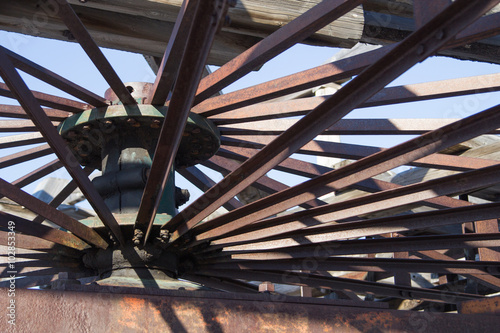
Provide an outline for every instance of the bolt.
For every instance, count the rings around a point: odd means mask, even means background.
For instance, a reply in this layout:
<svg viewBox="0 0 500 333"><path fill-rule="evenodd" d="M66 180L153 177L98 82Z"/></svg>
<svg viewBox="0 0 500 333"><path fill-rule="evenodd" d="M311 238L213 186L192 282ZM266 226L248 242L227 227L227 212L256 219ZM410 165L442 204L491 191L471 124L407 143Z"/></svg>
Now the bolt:
<svg viewBox="0 0 500 333"><path fill-rule="evenodd" d="M151 124L150 127L154 129L160 128L161 124L161 121L157 119L154 119Z"/></svg>
<svg viewBox="0 0 500 333"><path fill-rule="evenodd" d="M128 118L127 121L127 123L134 127L139 127L142 125L134 119L132 118Z"/></svg>
<svg viewBox="0 0 500 333"><path fill-rule="evenodd" d="M195 128L190 132L193 134L197 134L201 133L201 129L199 128Z"/></svg>
<svg viewBox="0 0 500 333"><path fill-rule="evenodd" d="M83 131L90 131L92 129L90 125L84 125L82 128Z"/></svg>
<svg viewBox="0 0 500 333"><path fill-rule="evenodd" d="M438 31L435 36L437 38L435 39L441 40L443 39L445 35L444 30L443 31L442 29Z"/></svg>
<svg viewBox="0 0 500 333"><path fill-rule="evenodd" d="M136 245L140 245L141 241L144 237L144 232L142 230L138 229L134 229L134 236L132 240L135 246Z"/></svg>
<svg viewBox="0 0 500 333"><path fill-rule="evenodd" d="M267 293L274 292L274 284L270 282L266 281L267 282L262 282L259 286L259 292L263 293Z"/></svg>
<svg viewBox="0 0 500 333"><path fill-rule="evenodd" d="M72 139L77 137L77 133L74 131L68 131L66 135L68 138Z"/></svg>

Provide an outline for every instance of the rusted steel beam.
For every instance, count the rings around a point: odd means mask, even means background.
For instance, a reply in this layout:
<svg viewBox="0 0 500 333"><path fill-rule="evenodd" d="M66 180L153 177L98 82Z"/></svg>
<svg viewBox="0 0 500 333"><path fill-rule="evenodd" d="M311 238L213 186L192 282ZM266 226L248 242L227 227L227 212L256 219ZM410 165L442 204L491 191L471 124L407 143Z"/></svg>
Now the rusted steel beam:
<svg viewBox="0 0 500 333"><path fill-rule="evenodd" d="M341 119L336 123L323 131L321 135L419 135L436 129L445 126L458 120L459 119ZM229 126L222 126L218 127L221 134L226 136L233 135L237 135L241 137L248 135L280 135L289 128L296 124L299 120L291 119L282 119L280 120L275 120L252 122L241 124L236 124ZM500 133L499 129L494 129L490 134L496 134Z"/></svg>
<svg viewBox="0 0 500 333"><path fill-rule="evenodd" d="M441 196L458 194L493 185L499 182L498 177L499 165L468 172L387 190L340 202L333 203L316 208L255 222L244 229L244 233L238 236L234 236L221 242L212 242L216 244L230 242L248 241L273 236L308 227L319 226L324 223L338 221L344 219L426 200ZM246 220L238 220L223 225L207 222L192 232L198 233L197 241L220 238L224 234L235 231L248 225ZM464 203L464 209L470 209ZM469 221L475 221L473 217Z"/></svg>
<svg viewBox="0 0 500 333"><path fill-rule="evenodd" d="M490 233L499 232L498 220L499 219L496 218L492 219L479 221L475 221L474 224L475 228L475 232L482 233ZM486 249L484 248L478 248L479 259L485 261L500 261L500 245L499 247Z"/></svg>
<svg viewBox="0 0 500 333"><path fill-rule="evenodd" d="M29 117L26 113L23 108L19 106L7 105L0 105L0 116L3 117L26 119L29 119ZM63 121L74 113L59 110L51 109L43 109L46 114L50 120L55 121Z"/></svg>
<svg viewBox="0 0 500 333"><path fill-rule="evenodd" d="M82 256L82 252L77 250L48 241L40 238L22 234L16 234L16 249L22 249L33 250L61 255L73 258L79 258ZM8 232L0 231L0 245L8 246Z"/></svg>
<svg viewBox="0 0 500 333"><path fill-rule="evenodd" d="M240 163L218 156L213 156L211 159L204 162L202 164L207 167L214 170L221 172L224 176L235 170L239 167ZM266 176L264 176L251 185L268 193L273 193L290 188L286 184L282 183L271 178ZM301 207L306 208L310 208L319 206L325 204L325 203L317 199L315 199L300 205Z"/></svg>
<svg viewBox="0 0 500 333"><path fill-rule="evenodd" d="M41 157L52 154L52 150L49 145L40 145L40 146L33 148L0 158L0 169L11 166L28 161Z"/></svg>
<svg viewBox="0 0 500 333"><path fill-rule="evenodd" d="M98 247L105 249L108 245L104 239L92 229L86 226L55 208L32 196L13 185L0 178L0 194L12 200L37 214L70 231L85 241Z"/></svg>
<svg viewBox="0 0 500 333"><path fill-rule="evenodd" d="M315 32L344 15L363 2L359 0L326 0L317 5L250 48L202 80L196 94L195 105L215 94L233 82L247 74L254 69L262 65L276 56L285 50L307 38Z"/></svg>
<svg viewBox="0 0 500 333"><path fill-rule="evenodd" d="M402 259L388 258L371 258L349 257L332 257L334 258L317 259L312 266L313 271L360 271L383 272L422 272L452 274L472 274L483 275L500 270L500 263L496 262L454 260L451 258L447 260ZM303 260L289 259L281 259L283 260L263 261L240 261L216 264L203 264L198 267L201 269L213 269L222 270L226 269L255 270L264 270L271 271L275 270L290 271L300 269L312 268L306 266L310 263Z"/></svg>
<svg viewBox="0 0 500 333"><path fill-rule="evenodd" d="M195 274L183 274L183 279L198 283L205 286L215 289L226 291L234 293L255 293L259 292L258 287L252 284L233 279L221 278L216 278Z"/></svg>
<svg viewBox="0 0 500 333"><path fill-rule="evenodd" d="M414 19L416 28L417 29L424 25L426 23L433 17L451 3L451 0L439 0L430 2L424 1L417 1L419 0L413 2Z"/></svg>
<svg viewBox="0 0 500 333"><path fill-rule="evenodd" d="M492 92L500 90L500 74L491 74L478 76L430 82L385 88L357 107L362 108L403 103L449 97ZM214 116L210 118L216 125L222 125L262 120L281 118L304 115L311 111L325 100L329 96L319 96L285 101L267 103L249 106L225 112L223 116Z"/></svg>
<svg viewBox="0 0 500 333"><path fill-rule="evenodd" d="M194 167L190 167L177 170L176 171L198 188L203 192L207 191L209 189L216 184L216 183L197 168L193 166ZM232 198L222 206L229 211L242 206L242 203L234 198Z"/></svg>
<svg viewBox="0 0 500 333"><path fill-rule="evenodd" d="M0 226L7 228L10 226L9 222L11 221L15 223L15 228L16 232L21 232L24 234L37 237L62 245L79 250L89 248L89 245L77 237L70 233L64 231L43 225L9 214L0 211Z"/></svg>
<svg viewBox="0 0 500 333"><path fill-rule="evenodd" d="M417 251L462 248L492 247L497 246L500 236L497 234L476 234L458 235L432 236L416 236L385 239L351 240L324 242L276 249L263 251L255 250L232 250L231 246L218 253L210 254L211 262L225 262L242 259L249 260L268 260L297 258L313 258L318 259L341 255L411 251Z"/></svg>
<svg viewBox="0 0 500 333"><path fill-rule="evenodd" d="M76 113L82 112L82 111L91 107L87 104L83 103L60 97L39 92L35 91L31 91L37 100L41 105L54 108L60 110ZM0 96L11 98L16 98L14 94L10 91L7 85L3 83L0 83Z"/></svg>
<svg viewBox="0 0 500 333"><path fill-rule="evenodd" d="M106 100L84 88L79 86L68 80L33 62L5 48L0 46L0 51L6 55L15 67L26 73L31 75L55 87L96 107L102 107L107 106ZM57 98L55 102L65 102L68 100L61 98ZM35 95L35 97L39 97Z"/></svg>
<svg viewBox="0 0 500 333"><path fill-rule="evenodd" d="M23 134L19 135L7 136L0 137L0 149L16 147L34 144L42 143L46 141L40 133L31 133L29 134Z"/></svg>
<svg viewBox="0 0 500 333"><path fill-rule="evenodd" d="M312 140L296 152L299 153L309 155L358 160L381 151L383 148L344 143L322 141L320 140ZM480 158L435 153L407 164L414 166L440 169L456 171L465 171L500 164L500 161ZM222 136L221 139L222 147L218 155L230 158L234 158L242 161L242 157L238 157L228 151L248 157L252 156L260 149L273 140L274 136L254 136L242 137L248 140ZM276 169L284 169L284 166L280 164Z"/></svg>
<svg viewBox="0 0 500 333"><path fill-rule="evenodd" d="M393 233L419 229L423 229L473 221L475 218L486 219L497 216L500 204L493 203L454 208L397 216L386 217L366 220L352 221L337 224L321 225L289 232L275 228L269 228L252 232L248 232L217 241L212 242L215 247L238 246L242 249L269 249L338 240L358 238L378 235L386 233ZM257 242L259 235L262 240ZM274 235L273 230L278 230Z"/></svg>
<svg viewBox="0 0 500 333"><path fill-rule="evenodd" d="M391 169L423 157L477 136L493 128L497 127L500 120L498 113L500 106L497 106L449 125L388 149L381 151L363 159L300 184L289 189L272 195L212 220L208 223L213 225L222 226L230 221L235 224L242 222L247 224L277 213L319 196L347 187ZM187 229L183 227L178 235L174 234L174 240ZM193 224L186 227L191 228Z"/></svg>
<svg viewBox="0 0 500 333"><path fill-rule="evenodd" d="M4 80L16 97L23 108L27 112L55 153L64 165L66 169L72 177L78 184L82 192L94 209L104 225L108 227L119 242L123 244L124 240L118 224L101 197L81 168L73 154L57 131L52 125L40 106L14 67L5 53L0 49L0 74ZM62 221L52 220L55 223ZM101 246L107 247L102 242ZM101 237L101 241L104 242Z"/></svg>
<svg viewBox="0 0 500 333"><path fill-rule="evenodd" d="M63 167L62 163L57 159L50 162L19 178L12 182L12 185L21 188L28 185L37 180Z"/></svg>
<svg viewBox="0 0 500 333"><path fill-rule="evenodd" d="M326 277L313 274L290 272L280 272L275 270L274 272L251 270L235 270L226 269L222 270L200 270L200 274L209 276L233 278L234 279L251 279L259 281L269 281L274 283L314 287L319 288L347 290L391 297L428 300L438 302L456 304L463 301L483 298L483 296L470 294L404 286L398 286L381 283L348 279L335 277Z"/></svg>
<svg viewBox="0 0 500 333"><path fill-rule="evenodd" d="M478 282L495 290L500 290L500 278L490 275L491 274L496 274L499 272L498 269L490 269L488 274L480 274L472 273L464 274L465 277L472 279ZM430 258L434 260L449 260L454 259L448 256L437 251L418 251L414 253L419 257Z"/></svg>
<svg viewBox="0 0 500 333"><path fill-rule="evenodd" d="M191 33L193 28L192 22L195 18L198 1L192 1L184 0L182 4L170 37L161 63L159 67L155 82L149 98L152 105L164 105L167 100L175 82L178 78L179 66L179 60L184 57L187 45L186 41Z"/></svg>
<svg viewBox="0 0 500 333"><path fill-rule="evenodd" d="M500 13L494 13L483 17L472 24L465 30L458 34L455 40L451 41L448 45L450 47L456 47L474 42L480 40L496 36L500 31Z"/></svg>
<svg viewBox="0 0 500 333"><path fill-rule="evenodd" d="M34 123L30 120L3 120L0 124L0 133L7 133L12 132L16 133L21 132L33 132L38 131L38 129ZM60 123L58 122L50 122L50 119L49 121L49 127L51 124L54 128L55 127Z"/></svg>
<svg viewBox="0 0 500 333"><path fill-rule="evenodd" d="M500 312L500 295L495 297L487 298L479 300L466 301L458 304L458 309L459 313L464 314L494 314L498 316Z"/></svg>
<svg viewBox="0 0 500 333"><path fill-rule="evenodd" d="M330 98L307 115L229 175L167 223L164 227L171 230L175 228L174 240L186 232L242 189L262 176L320 133L327 127L331 126L358 105L381 89L388 83L419 61L423 60L448 41L452 36L479 17L486 10L492 7L497 2L473 6L469 3L458 1L454 3L423 27L403 41L390 52L351 81ZM428 148L420 150L429 152L419 155L414 153L415 147L413 143L406 152L413 160L431 153ZM379 155L401 149L401 145L375 155ZM444 29L448 32L439 39L433 37ZM390 166L380 172L370 174L367 178L393 168ZM375 172L374 168L363 168L365 172ZM295 188L291 188L276 194L285 193ZM267 198L263 198L255 203L260 203ZM335 171L345 170L348 166ZM438 144L431 144L437 148ZM382 162L379 166L386 164Z"/></svg>
<svg viewBox="0 0 500 333"><path fill-rule="evenodd" d="M74 37L79 43L108 84L124 105L130 105L137 104L137 102L132 96L130 91L125 86L87 30L79 18L66 0L56 0L58 7L57 13Z"/></svg>
<svg viewBox="0 0 500 333"><path fill-rule="evenodd" d="M59 207L67 197L71 195L77 188L77 183L73 180L72 179L49 203L49 205L55 208ZM45 218L39 215L33 219L34 224L35 223L42 223L45 219ZM89 176L95 169L89 167L85 167L83 171Z"/></svg>
<svg viewBox="0 0 500 333"><path fill-rule="evenodd" d="M71 331L75 327L84 327L93 332L102 331L102 327L115 332L137 330L167 332L208 331L230 332L239 331L303 331L314 332L369 331L376 327L381 331L426 331L432 330L444 332L494 332L498 326L499 320L497 316L485 315L480 318L468 315L436 312L429 313L409 311L401 311L370 307L364 307L345 300L331 300L297 299L292 297L261 295L242 295L208 292L166 291L159 295L155 295L148 291L130 290L121 287L121 294L111 288L96 287L96 292L34 290L16 289L16 327L18 331L31 332L47 330L54 331ZM0 303L9 304L8 289L0 290ZM0 324L1 331L8 331L8 322L4 319ZM61 320L60 313L65 313L66 320ZM37 313L36 317L31 315Z"/></svg>
<svg viewBox="0 0 500 333"><path fill-rule="evenodd" d="M192 22L193 27L187 40L183 58L179 66L178 77L182 78L175 83L169 105L169 109L164 120L154 155L150 173L142 198L134 228L146 230L144 239L145 243L149 236L159 204L170 170L173 166L175 158L180 142L193 102L197 87L201 78L214 37L221 22L227 11L227 0L212 0L208 1L192 0L193 4L196 4L196 13ZM195 25L201 29L194 28Z"/></svg>

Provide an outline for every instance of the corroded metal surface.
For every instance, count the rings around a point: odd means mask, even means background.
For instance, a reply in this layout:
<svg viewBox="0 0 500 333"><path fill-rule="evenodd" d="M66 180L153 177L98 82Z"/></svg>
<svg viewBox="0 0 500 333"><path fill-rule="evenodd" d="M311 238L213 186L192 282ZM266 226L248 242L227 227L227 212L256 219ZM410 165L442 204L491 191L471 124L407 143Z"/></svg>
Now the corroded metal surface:
<svg viewBox="0 0 500 333"><path fill-rule="evenodd" d="M233 332L237 331L298 332L366 332L374 329L378 332L408 331L413 332L441 332L445 331L462 332L494 332L500 321L499 317L486 315L473 318L468 315L385 310L380 308L359 307L355 302L341 301L321 305L308 302L308 298L293 300L289 297L249 296L233 297L224 293L170 292L163 295L152 295L144 292L140 295L127 292L127 288L121 288L120 293L109 293L104 289L101 293L69 291L73 289L82 289L78 286L68 286L66 292L22 290L16 291L16 323L18 332L190 332ZM0 323L0 329L6 333L9 325L3 319ZM0 293L2 304L7 300L7 290L3 289Z"/></svg>

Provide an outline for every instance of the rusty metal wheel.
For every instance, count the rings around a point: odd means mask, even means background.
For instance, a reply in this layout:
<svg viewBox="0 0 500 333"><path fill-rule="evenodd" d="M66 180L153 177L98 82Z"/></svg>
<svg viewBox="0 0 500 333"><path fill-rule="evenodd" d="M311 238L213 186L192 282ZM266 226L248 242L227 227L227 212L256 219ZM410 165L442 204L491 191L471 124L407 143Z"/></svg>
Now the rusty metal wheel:
<svg viewBox="0 0 500 333"><path fill-rule="evenodd" d="M458 304L497 293L500 288L498 177L500 110L498 106L451 119L358 119L345 117L356 109L407 103L461 96L480 96L500 89L500 75L496 74L390 87L386 86L420 61L441 51L497 35L499 14L484 16L498 1L455 1L437 8L418 6L421 20L418 29L400 42L337 59L324 65L219 96L218 92L359 5L362 1L325 0L207 76L201 77L214 39L232 1L184 1L154 83L122 83L67 1L57 0L58 14L111 87L103 98L1 46L0 50L1 96L18 99L19 106L0 105L0 115L16 120L2 120L1 131L17 133L0 137L0 149L41 144L0 158L2 169L54 153L57 159L10 183L0 178L0 195L38 215L32 221L4 211L0 215L2 245L6 246L15 229L16 270L20 287L45 286L62 272L66 282L84 278L99 285L221 290L256 294L261 289L288 293L294 285L303 296L343 299L372 306L376 300L397 308L433 310L438 303L442 311L455 311ZM60 167L65 167L73 180L48 204L21 190ZM318 135L414 135L409 140L385 148L326 140ZM78 221L57 208L78 186L98 216ZM16 69L27 73L75 97L78 101L29 90ZM177 209L187 200L185 191L175 187L174 170L205 192L185 208ZM323 165L297 157L294 153L347 160L336 165ZM306 180L290 187L283 178L266 175L272 170L302 177ZM198 169L199 164L225 175L221 181L215 182ZM4 253L2 277L10 275L8 256ZM394 176L388 172L401 166L416 167ZM97 169L103 173L91 182L88 175ZM243 194L244 190L258 193L257 201ZM227 212L211 215L222 206ZM315 96L312 89L326 86Z"/></svg>

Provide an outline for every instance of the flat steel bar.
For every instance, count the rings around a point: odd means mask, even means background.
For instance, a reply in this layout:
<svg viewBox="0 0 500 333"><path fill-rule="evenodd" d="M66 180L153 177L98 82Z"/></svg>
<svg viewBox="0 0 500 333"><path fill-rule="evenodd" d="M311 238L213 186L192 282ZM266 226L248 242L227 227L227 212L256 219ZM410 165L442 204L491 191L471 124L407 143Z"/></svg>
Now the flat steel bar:
<svg viewBox="0 0 500 333"><path fill-rule="evenodd" d="M459 119L341 119L336 123L323 131L321 135L420 135L457 121ZM236 135L243 137L247 135L279 135L294 125L301 120L289 119L282 119L280 120L273 120L252 122L241 124L236 124L229 126L219 126L218 129L223 136ZM496 129L490 132L492 134L499 134L500 130Z"/></svg>
<svg viewBox="0 0 500 333"><path fill-rule="evenodd" d="M55 109L62 110L74 113L79 113L92 107L87 104L83 103L60 97L39 92L35 91L31 91L40 104L41 105L54 108ZM15 95L11 92L6 84L0 82L0 96L16 99Z"/></svg>
<svg viewBox="0 0 500 333"><path fill-rule="evenodd" d="M473 273L469 274L465 274L465 277L472 279L478 282L495 290L500 290L500 278L487 274L478 274ZM434 260L448 260L453 259L448 256L437 251L419 251L415 253L418 257L430 258ZM495 274L498 273L498 270L492 269L488 272L491 274Z"/></svg>
<svg viewBox="0 0 500 333"><path fill-rule="evenodd" d="M320 156L339 158L357 160L382 151L384 148L377 147L317 140L312 140L296 152L307 155ZM500 161L488 159L436 153L411 162L407 165L422 167L458 171L466 171L495 165L500 163ZM232 158L240 160L244 156L248 157L252 156L260 149L273 140L273 136L249 136L250 141L228 137L221 137L221 148L217 154L228 158ZM281 169L286 171L285 166L280 164L275 169ZM237 158L236 154L243 155Z"/></svg>
<svg viewBox="0 0 500 333"><path fill-rule="evenodd" d="M480 300L475 300L467 301L463 302L458 305L458 312L462 314L494 314L498 316L498 313L500 313L500 296L495 296L497 297L492 297Z"/></svg>
<svg viewBox="0 0 500 333"><path fill-rule="evenodd" d="M239 223L238 219L251 223L290 208L319 196L347 187L396 167L421 158L482 134L496 127L500 121L499 113L500 105L446 126L396 146L379 152L338 169L295 186L287 190L274 194L226 214L210 221L211 225L221 226L229 222ZM195 225L191 222L173 236L173 240Z"/></svg>
<svg viewBox="0 0 500 333"><path fill-rule="evenodd" d="M12 182L12 184L19 188L26 186L55 171L63 167L63 164L57 159L46 164L19 178Z"/></svg>
<svg viewBox="0 0 500 333"><path fill-rule="evenodd" d="M232 241L248 240L265 237L269 235L275 235L329 222L331 222L410 204L446 195L452 196L460 193L467 192L494 185L499 182L497 175L500 170L500 165L494 166L440 178L387 190L340 202L333 203L316 208L283 216L260 221L254 223L244 230L248 231L243 235L232 237ZM199 228L206 232L197 236L197 241L217 238L226 233L234 231L248 225L246 220L237 220L218 227L210 222ZM249 234L249 229L253 230Z"/></svg>
<svg viewBox="0 0 500 333"><path fill-rule="evenodd" d="M409 251L419 251L448 249L459 249L485 247L497 247L500 236L496 233L481 234L475 233L476 234L458 235L432 236L412 236L396 238L382 239L349 240L326 242L288 247L264 251L258 250L244 250L232 251L230 247L226 248L221 252L211 254L211 258L218 258L210 262L225 262L232 260L265 260L309 258L323 259L333 256L346 255L376 253L387 253Z"/></svg>
<svg viewBox="0 0 500 333"><path fill-rule="evenodd" d="M23 108L19 106L7 105L0 105L0 117L16 118L23 119L29 119L29 117L23 109ZM59 110L51 109L43 109L45 113L49 118L50 120L55 121L63 121L74 113Z"/></svg>
<svg viewBox="0 0 500 333"><path fill-rule="evenodd" d="M349 257L332 257L327 259L316 260L312 266L312 271L359 271L382 272L420 272L448 274L472 274L483 275L500 270L500 263L496 262L479 261L449 260L400 259L390 258L371 258ZM262 270L271 271L275 270L286 271L291 271L311 269L303 260L287 259L282 260L264 261L252 260L254 261L240 261L216 264L202 264L198 266L201 269L212 269L223 270L227 269L236 270Z"/></svg>
<svg viewBox="0 0 500 333"><path fill-rule="evenodd" d="M334 277L326 277L312 274L291 272L281 272L277 271L273 272L252 270L229 270L201 270L199 274L218 277L224 277L236 279L251 279L259 281L269 281L275 283L314 287L317 288L338 289L343 290L345 289L357 292L401 298L420 299L438 302L455 304L463 301L483 298L483 296L463 293L404 286L398 286L374 282L356 280Z"/></svg>
<svg viewBox="0 0 500 333"><path fill-rule="evenodd" d="M89 245L74 235L64 231L40 224L9 214L0 211L0 225L6 229L10 226L9 222L14 222L15 230L17 232L47 240L58 244L79 250L83 250L89 248Z"/></svg>
<svg viewBox="0 0 500 333"><path fill-rule="evenodd" d="M331 126L358 105L381 89L388 83L419 61L423 60L444 44L459 31L479 17L483 11L492 7L495 3L474 4L458 1L454 3L423 27L408 37L389 53L348 83L334 95L307 115L246 162L203 195L166 224L163 228L172 229L178 229L174 239L186 232L249 184L258 179L320 133L327 127ZM410 143L411 150L407 153L417 159L430 153L418 155L412 152L416 147ZM434 38L435 34L444 29L448 32L440 39ZM289 193L294 187L266 198L270 198L283 193ZM389 166L388 168L374 174L370 174L367 178L393 168ZM373 156L393 151L389 149ZM366 172L377 168L364 168ZM345 170L348 166L335 171ZM265 198L255 202L261 203ZM401 144L393 149L398 150ZM310 198L300 203L314 199Z"/></svg>
<svg viewBox="0 0 500 333"><path fill-rule="evenodd" d="M77 188L78 187L76 182L72 180L49 202L49 205L55 208L57 208L63 203L65 199L69 197ZM39 215L33 219L34 224L35 223L42 223L45 219L45 218ZM88 177L95 169L89 167L85 167L84 170L85 173Z"/></svg>
<svg viewBox="0 0 500 333"><path fill-rule="evenodd" d="M196 0L191 1L183 0L182 4L170 37L152 89L149 99L152 105L164 105L167 100L175 82L178 80L179 64L179 60L184 58L187 45L186 41L191 33L193 28L193 21L195 17L198 4Z"/></svg>
<svg viewBox="0 0 500 333"><path fill-rule="evenodd" d="M46 141L40 133L31 133L29 134L25 134L9 136L4 136L0 137L0 149L16 147L34 144L42 143Z"/></svg>
<svg viewBox="0 0 500 333"><path fill-rule="evenodd" d="M211 187L216 184L215 182L197 168L193 166L191 167L175 170L190 182L197 187L203 192L207 191ZM239 201L234 198L232 198L222 206L229 211L242 206L243 204Z"/></svg>
<svg viewBox="0 0 500 333"><path fill-rule="evenodd" d="M149 236L169 172L173 165L175 158L194 98L214 37L223 16L227 10L227 4L225 0L210 1L190 0L197 3L195 18L191 24L204 28L192 30L186 43L185 56L180 63L178 77L183 78L175 83L168 111L164 120L154 155L150 174L142 198L134 228L146 230L144 239L145 243Z"/></svg>
<svg viewBox="0 0 500 333"><path fill-rule="evenodd" d="M376 106L380 106L450 97L462 96L466 95L493 92L500 90L500 74L485 75L439 81L414 84L392 87L386 87L358 107L358 109ZM289 117L305 115L324 101L329 96L319 96L313 97L252 105L226 112L221 118L215 116L210 118L215 124L220 125Z"/></svg>
<svg viewBox="0 0 500 333"><path fill-rule="evenodd" d="M10 199L29 210L68 230L88 243L104 249L108 246L107 242L97 233L92 229L88 227L46 203L32 196L13 185L0 178L0 194Z"/></svg>
<svg viewBox="0 0 500 333"><path fill-rule="evenodd" d="M58 255L62 255L73 258L80 258L82 255L81 251L66 247L40 238L22 234L16 234L16 248L21 249L34 250L43 252L52 253ZM8 232L0 230L0 245L9 246L8 237Z"/></svg>
<svg viewBox="0 0 500 333"><path fill-rule="evenodd" d="M34 123L30 120L3 120L0 124L0 133L7 133L12 132L16 133L21 132L33 132L38 131L38 129ZM50 119L49 121L49 125L53 126L54 128L60 123L58 122L50 122Z"/></svg>
<svg viewBox="0 0 500 333"><path fill-rule="evenodd" d="M331 22L339 18L363 2L359 0L327 0L321 2L286 25L282 27L229 62L202 80L196 94L195 105L212 96L233 82L265 63L292 46L302 41Z"/></svg>
<svg viewBox="0 0 500 333"><path fill-rule="evenodd" d="M50 267L52 266L46 267L34 267L20 266L17 276L29 277L34 276L41 276L50 274L55 275L62 272L66 272L76 274L80 273L81 269L77 267ZM5 269L0 272L0 278L9 278L11 274ZM21 289L19 287L16 291Z"/></svg>
<svg viewBox="0 0 500 333"><path fill-rule="evenodd" d="M463 207L445 209L434 211L417 213L400 216L395 216L325 225L289 232L288 233L281 231L281 237L271 233L267 233L260 242L255 240L256 237L250 233L250 235L244 234L239 237L231 237L227 240L212 243L215 245L226 243L236 249L268 249L329 241L357 238L373 236L388 233L404 232L404 231L430 228L468 222L473 221L475 218L486 219L497 217L500 204L494 203L488 204L474 205ZM240 242L234 241L230 242L233 238L237 238ZM272 240L266 240L266 236Z"/></svg>
<svg viewBox="0 0 500 333"><path fill-rule="evenodd" d="M234 293L258 293L258 287L249 283L245 283L241 281L232 279L222 278L216 278L195 274L183 274L183 279L185 279L212 288Z"/></svg>
<svg viewBox="0 0 500 333"><path fill-rule="evenodd" d="M53 152L49 145L45 144L46 145L41 145L36 147L0 158L0 169L12 166L18 164L33 160L34 159L42 157L53 153Z"/></svg>
<svg viewBox="0 0 500 333"><path fill-rule="evenodd" d="M456 39L452 41L449 45L451 47L456 47L468 44L476 41L485 39L491 37L497 36L500 31L500 13L494 13L485 16L478 20L472 24L465 30L457 35Z"/></svg>
<svg viewBox="0 0 500 333"><path fill-rule="evenodd" d="M133 105L138 103L132 96L130 91L125 86L113 68L91 36L83 24L78 16L66 0L56 0L58 7L57 13L72 34L79 43L90 59L106 81L117 96L124 105Z"/></svg>
<svg viewBox="0 0 500 333"><path fill-rule="evenodd" d="M239 167L240 163L218 156L213 156L211 159L204 162L201 164L213 170L221 172L224 176L235 170ZM251 185L256 188L266 192L267 193L275 193L289 188L289 186L285 184L266 176L264 176ZM322 200L315 199L300 205L302 207L307 209L325 204Z"/></svg>
<svg viewBox="0 0 500 333"><path fill-rule="evenodd" d="M22 71L35 77L89 104L95 107L104 107L108 105L105 99L80 86L79 86L55 73L11 51L5 48L0 46L0 51L8 57L14 66ZM60 101L64 101L66 99L59 99Z"/></svg>
<svg viewBox="0 0 500 333"><path fill-rule="evenodd" d="M73 154L57 131L52 125L40 106L11 63L8 57L0 50L0 74L25 110L30 116L41 132L46 140L52 148L54 152L63 163L66 169L72 177L78 184L80 189L94 209L104 225L110 229L113 234L121 244L125 244L121 231L117 222L102 198L83 171L76 160ZM51 221L56 223L59 221Z"/></svg>

